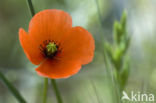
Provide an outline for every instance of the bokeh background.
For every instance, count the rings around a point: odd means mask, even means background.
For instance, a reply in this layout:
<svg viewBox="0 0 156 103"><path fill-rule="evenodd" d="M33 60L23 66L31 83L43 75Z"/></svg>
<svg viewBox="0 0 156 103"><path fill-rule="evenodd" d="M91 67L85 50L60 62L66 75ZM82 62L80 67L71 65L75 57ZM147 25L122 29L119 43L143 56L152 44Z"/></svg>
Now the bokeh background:
<svg viewBox="0 0 156 103"><path fill-rule="evenodd" d="M96 48L95 52L95 56L93 62L87 65L82 67L81 71L77 74L69 78L65 79L61 79L57 80L61 94L65 103L117 103L114 98L114 89L111 85L111 79L107 76L103 58L102 50L103 48L101 39L99 38L101 34L108 42L112 42L113 26L115 20L119 20L123 11L126 10L128 14L128 23L127 27L128 29L128 33L131 37L131 41L130 48L128 52L129 57L131 63L130 74L125 90L128 94L132 91L136 92L140 92L156 94L156 45L155 47L156 41L156 11L156 0L98 0L101 16L103 27L101 27L99 17L95 0L32 0L36 12L46 9L61 9L67 12L72 16L73 20L73 26L82 26L89 31L90 31L95 39ZM27 4L26 0L0 0L0 69L5 75L16 87L21 93L28 102L29 103L42 103L43 81L44 79L36 74L34 65L32 65L26 57L20 45L18 37L18 31L20 27L25 28L23 29L28 30L28 26L31 16ZM0 81L0 103L17 103L17 101L4 85ZM56 103L54 92L49 82L48 99L48 103Z"/></svg>

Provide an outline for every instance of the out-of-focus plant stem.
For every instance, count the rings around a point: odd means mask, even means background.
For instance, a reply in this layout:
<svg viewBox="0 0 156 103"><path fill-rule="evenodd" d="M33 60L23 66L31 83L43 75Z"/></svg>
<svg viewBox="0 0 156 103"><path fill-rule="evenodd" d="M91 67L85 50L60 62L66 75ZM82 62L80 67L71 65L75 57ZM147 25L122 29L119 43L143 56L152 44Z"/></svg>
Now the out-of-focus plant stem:
<svg viewBox="0 0 156 103"><path fill-rule="evenodd" d="M47 96L48 84L48 78L44 78L44 85L43 98L43 103L46 103L47 101Z"/></svg>
<svg viewBox="0 0 156 103"><path fill-rule="evenodd" d="M31 13L32 17L35 15L35 11L32 3L32 0L27 0L28 5Z"/></svg>
<svg viewBox="0 0 156 103"><path fill-rule="evenodd" d="M55 79L51 79L51 83L53 87L57 100L58 103L63 103L61 96L56 83Z"/></svg>
<svg viewBox="0 0 156 103"><path fill-rule="evenodd" d="M20 103L26 103L26 102L19 92L18 91L9 81L3 74L0 70L0 79L7 87L9 89L19 102Z"/></svg>
<svg viewBox="0 0 156 103"><path fill-rule="evenodd" d="M105 39L102 34L101 32L100 35L102 37L100 37L102 41L102 45L104 49L101 49L104 51L102 51L105 65L107 71L108 73L108 64L106 51L105 46L104 44L106 40ZM98 2L98 0L95 0L97 11L100 23L100 24L103 29L102 18L100 11L100 8Z"/></svg>
<svg viewBox="0 0 156 103"><path fill-rule="evenodd" d="M97 99L97 103L101 103L100 99L98 95L96 86L93 81L91 81L93 89L95 93Z"/></svg>
<svg viewBox="0 0 156 103"><path fill-rule="evenodd" d="M99 20L102 22L100 23L103 27L102 21L102 17L100 11L99 3L98 0L95 0L96 5L98 14Z"/></svg>

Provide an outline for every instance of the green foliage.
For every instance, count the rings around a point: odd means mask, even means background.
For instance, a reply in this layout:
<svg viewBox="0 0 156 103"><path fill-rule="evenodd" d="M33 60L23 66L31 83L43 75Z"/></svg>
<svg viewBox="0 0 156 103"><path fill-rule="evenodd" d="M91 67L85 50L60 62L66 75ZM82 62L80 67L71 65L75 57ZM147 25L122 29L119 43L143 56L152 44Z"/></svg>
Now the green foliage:
<svg viewBox="0 0 156 103"><path fill-rule="evenodd" d="M129 47L130 42L130 38L127 34L126 23L127 25L127 16L126 12L123 12L123 14L120 21L121 22L115 21L114 26L114 35L113 33L114 39L113 38L114 43L113 44L105 43L105 45L106 51L111 63L114 67L115 68L114 71L114 77L118 83L121 91L123 90L126 84L128 78L129 70L130 66L129 68L129 60L127 58L126 54Z"/></svg>

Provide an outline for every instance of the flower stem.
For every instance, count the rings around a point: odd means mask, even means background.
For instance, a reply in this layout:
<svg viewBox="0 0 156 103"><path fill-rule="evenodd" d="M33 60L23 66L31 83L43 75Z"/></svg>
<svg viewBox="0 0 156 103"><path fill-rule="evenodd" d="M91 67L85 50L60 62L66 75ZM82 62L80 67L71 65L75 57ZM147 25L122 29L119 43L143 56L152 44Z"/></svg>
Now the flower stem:
<svg viewBox="0 0 156 103"><path fill-rule="evenodd" d="M19 92L17 90L9 81L9 79L8 81L6 77L5 77L1 71L0 72L0 79L7 87L12 93L20 103L26 103L26 102Z"/></svg>
<svg viewBox="0 0 156 103"><path fill-rule="evenodd" d="M32 0L27 0L28 5L31 13L32 17L35 15L35 11L32 3Z"/></svg>
<svg viewBox="0 0 156 103"><path fill-rule="evenodd" d="M58 103L63 103L62 100L61 96L56 83L55 79L51 79L51 83L53 87L55 93Z"/></svg>
<svg viewBox="0 0 156 103"><path fill-rule="evenodd" d="M43 103L46 103L47 101L47 95L48 83L48 78L44 78L44 85L43 98Z"/></svg>

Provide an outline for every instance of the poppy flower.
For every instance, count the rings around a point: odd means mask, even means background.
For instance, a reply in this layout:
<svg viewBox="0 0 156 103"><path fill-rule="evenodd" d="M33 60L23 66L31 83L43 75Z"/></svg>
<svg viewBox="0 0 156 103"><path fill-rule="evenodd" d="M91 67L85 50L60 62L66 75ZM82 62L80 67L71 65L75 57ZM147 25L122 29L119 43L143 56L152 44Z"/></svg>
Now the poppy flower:
<svg viewBox="0 0 156 103"><path fill-rule="evenodd" d="M36 14L31 20L29 24L29 28L28 32L21 28L19 30L19 39L25 53L27 57L33 64L38 65L39 65L36 69L37 73L42 76L54 79L59 78L65 78L75 74L81 69L81 66L87 64L92 61L93 58L95 45L94 44L94 40L92 36L88 31L83 28L78 26L74 27L72 27L72 20L69 14L61 10L51 9L47 9L49 10L44 10Z"/></svg>

